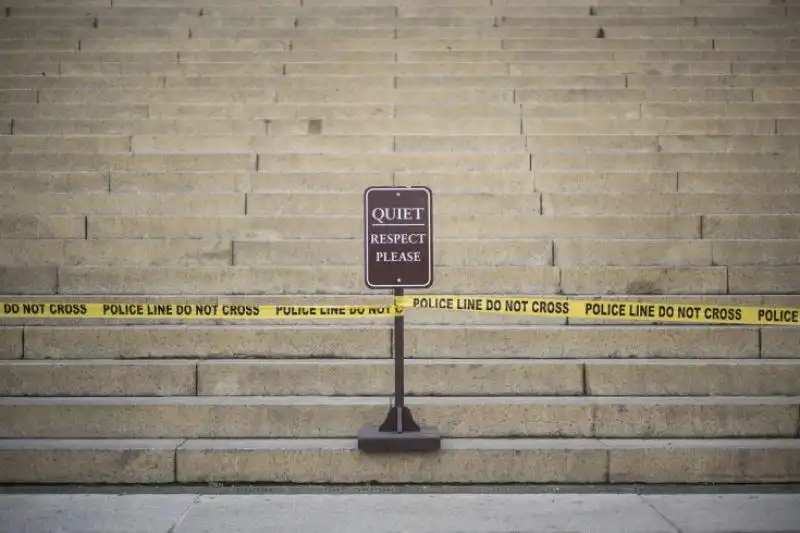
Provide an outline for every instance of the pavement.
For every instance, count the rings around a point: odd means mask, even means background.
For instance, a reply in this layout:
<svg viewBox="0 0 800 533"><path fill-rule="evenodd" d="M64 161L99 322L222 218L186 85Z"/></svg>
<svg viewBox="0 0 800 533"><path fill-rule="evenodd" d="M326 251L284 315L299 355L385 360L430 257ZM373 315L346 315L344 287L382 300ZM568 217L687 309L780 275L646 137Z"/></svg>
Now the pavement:
<svg viewBox="0 0 800 533"><path fill-rule="evenodd" d="M177 487L157 489L104 488L99 490L75 488L0 488L0 533L425 533L800 533L800 491L795 487L772 489L693 490L679 487L664 491L650 491L583 487L577 490L554 487L519 489L390 490L354 489L282 489L199 490Z"/></svg>

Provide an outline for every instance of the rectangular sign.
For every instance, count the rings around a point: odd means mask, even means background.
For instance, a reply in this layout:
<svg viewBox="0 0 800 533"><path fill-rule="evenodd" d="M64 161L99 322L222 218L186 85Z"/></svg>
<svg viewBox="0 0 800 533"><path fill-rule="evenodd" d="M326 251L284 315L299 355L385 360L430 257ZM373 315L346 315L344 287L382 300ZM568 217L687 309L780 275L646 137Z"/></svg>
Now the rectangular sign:
<svg viewBox="0 0 800 533"><path fill-rule="evenodd" d="M364 201L365 249L365 280L368 287L376 289L397 288L429 288L433 282L432 192L426 187L370 187L365 192Z"/></svg>

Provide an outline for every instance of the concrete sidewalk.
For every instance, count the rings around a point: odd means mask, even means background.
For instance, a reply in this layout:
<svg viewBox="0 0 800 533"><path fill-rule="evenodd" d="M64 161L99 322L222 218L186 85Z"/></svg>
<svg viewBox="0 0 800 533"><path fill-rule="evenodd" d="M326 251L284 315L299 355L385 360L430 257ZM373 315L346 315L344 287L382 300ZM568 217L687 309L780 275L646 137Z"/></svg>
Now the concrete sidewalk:
<svg viewBox="0 0 800 533"><path fill-rule="evenodd" d="M421 494L296 493L226 494L185 492L115 494L111 493L55 493L8 491L0 495L0 532L5 533L392 533L777 533L800 533L800 493L779 492L707 493L585 493L581 491L568 493L555 489L549 493L443 493Z"/></svg>

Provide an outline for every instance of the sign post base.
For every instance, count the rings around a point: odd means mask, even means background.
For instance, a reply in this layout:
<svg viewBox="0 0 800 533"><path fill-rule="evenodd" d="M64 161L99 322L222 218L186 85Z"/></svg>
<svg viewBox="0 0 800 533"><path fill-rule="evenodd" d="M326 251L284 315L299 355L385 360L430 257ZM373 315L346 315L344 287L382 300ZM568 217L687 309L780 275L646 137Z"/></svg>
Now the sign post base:
<svg viewBox="0 0 800 533"><path fill-rule="evenodd" d="M358 434L358 450L368 453L398 453L421 452L435 452L441 450L441 436L435 428L422 428L414 430L400 432L390 431L384 431L379 427L363 427ZM394 416L394 412L390 412L390 416Z"/></svg>

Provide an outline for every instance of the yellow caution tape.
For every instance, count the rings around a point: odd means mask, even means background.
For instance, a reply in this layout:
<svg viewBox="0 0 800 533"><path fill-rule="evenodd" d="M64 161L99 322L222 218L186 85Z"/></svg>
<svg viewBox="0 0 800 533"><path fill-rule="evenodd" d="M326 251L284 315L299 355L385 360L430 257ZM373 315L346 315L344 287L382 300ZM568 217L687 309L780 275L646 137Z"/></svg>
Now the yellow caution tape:
<svg viewBox="0 0 800 533"><path fill-rule="evenodd" d="M15 301L11 302L0 302L0 318L31 318L44 319L61 318L122 319L261 319L346 318L368 318L389 317L403 314L403 309L393 305L381 306L348 305L338 306L270 305L205 304L169 303L97 303L32 302Z"/></svg>
<svg viewBox="0 0 800 533"><path fill-rule="evenodd" d="M709 324L773 325L800 326L800 308L787 308L764 306L711 305L628 300L589 300L541 297L452 296L434 295L413 295L396 298L393 305L324 305L318 306L288 305L193 304L182 302L136 303L116 302L94 302L90 303L39 301L0 301L0 318L62 319L67 318L108 319L225 319L233 320L258 319L386 318L403 315L406 308L429 310L501 314L572 319L592 319Z"/></svg>
<svg viewBox="0 0 800 533"><path fill-rule="evenodd" d="M707 305L625 300L591 300L539 298L473 296L426 296L407 296L400 298L398 304L404 308L427 309L564 318L587 318L632 321L695 323L704 324L787 325L800 325L800 308L763 307L724 305Z"/></svg>

